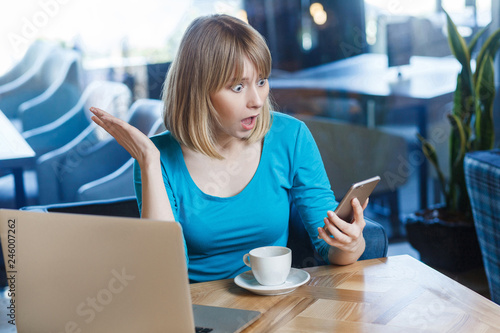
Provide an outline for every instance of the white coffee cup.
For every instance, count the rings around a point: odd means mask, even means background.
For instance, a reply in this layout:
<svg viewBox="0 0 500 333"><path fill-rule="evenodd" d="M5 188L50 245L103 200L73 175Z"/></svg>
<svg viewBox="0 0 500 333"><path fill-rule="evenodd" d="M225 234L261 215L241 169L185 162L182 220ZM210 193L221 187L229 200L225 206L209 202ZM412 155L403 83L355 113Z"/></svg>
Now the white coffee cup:
<svg viewBox="0 0 500 333"><path fill-rule="evenodd" d="M262 285L268 286L279 285L283 284L286 280L290 272L292 255L290 249L286 247L276 246L267 246L253 249L248 253L243 256L244 263L252 269L252 272L257 281Z"/></svg>

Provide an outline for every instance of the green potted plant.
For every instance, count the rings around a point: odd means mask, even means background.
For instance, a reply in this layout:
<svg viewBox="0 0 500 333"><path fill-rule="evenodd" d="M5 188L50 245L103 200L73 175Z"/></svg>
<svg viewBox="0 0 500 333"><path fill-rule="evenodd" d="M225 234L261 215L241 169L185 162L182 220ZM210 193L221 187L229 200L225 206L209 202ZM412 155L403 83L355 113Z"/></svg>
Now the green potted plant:
<svg viewBox="0 0 500 333"><path fill-rule="evenodd" d="M465 154L471 151L492 149L494 144L493 105L495 95L494 72L494 57L500 45L500 29L496 30L485 40L474 62L472 55L480 37L484 34L488 27L484 28L475 34L468 45L447 13L445 12L447 19L448 41L453 54L463 67L457 78L457 86L454 93L453 108L448 116L451 126L449 138L449 177L445 177L434 146L423 137L418 135L424 154L436 170L444 200L442 205L428 208L411 215L405 223L409 242L420 254L422 261L434 267L452 271L464 271L481 265L481 255L475 232L470 204L465 182L463 163Z"/></svg>

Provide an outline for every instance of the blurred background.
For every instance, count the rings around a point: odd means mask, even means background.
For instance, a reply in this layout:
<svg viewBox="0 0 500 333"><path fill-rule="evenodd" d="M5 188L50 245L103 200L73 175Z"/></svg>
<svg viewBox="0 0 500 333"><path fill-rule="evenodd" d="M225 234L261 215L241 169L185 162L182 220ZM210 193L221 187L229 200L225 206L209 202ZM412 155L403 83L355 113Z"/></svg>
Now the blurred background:
<svg viewBox="0 0 500 333"><path fill-rule="evenodd" d="M498 0L212 0L147 0L126 2L115 0L26 0L0 2L0 169L0 208L18 208L28 205L45 205L133 196L130 156L109 137L90 122L89 105L99 106L128 121L148 135L164 130L160 121L162 84L185 29L195 17L212 13L223 13L235 16L249 23L263 35L272 53L273 69L269 82L278 110L306 120L319 146L336 196L340 199L352 183L377 174L383 178L371 200L367 215L384 225L394 250L419 256L406 244L405 217L420 209L443 201L436 174L423 157L416 133L421 134L435 144L438 156L445 162L447 157L449 125L446 115L450 110L460 66L452 54L448 42L445 10L466 42L470 42L476 33L488 25L490 32L500 27L500 4ZM499 127L499 105L494 102L495 128ZM495 76L495 92L499 79ZM484 42L487 33L478 42Z"/></svg>
<svg viewBox="0 0 500 333"><path fill-rule="evenodd" d="M436 176L415 152L419 150L416 133L427 135L437 130L448 131L449 127L444 115L449 110L459 66L452 57L447 38L445 10L467 42L484 26L498 27L499 5L498 0L406 0L322 0L202 0L172 1L145 0L125 4L117 0L28 0L0 4L0 76L7 80L10 72L29 58L29 48L40 54L33 45L40 42L75 52L77 59L63 75L70 85L74 101L65 93L67 109L75 104L89 105L90 86L97 81L120 83L129 89L128 101L122 102L123 110L116 108L116 113L126 118L129 114L128 106L141 99L159 99L164 78L185 29L195 17L212 13L225 13L247 21L265 37L273 57L273 70L270 82L277 109L290 114L323 117L350 124L379 130L405 140L405 150L393 155L400 158L393 163L394 174L387 177L386 186L393 194L391 200L381 200L378 210L393 220L390 233L397 238L405 232L397 226L397 221L404 219L404 215L432 203L440 202L443 198L435 184ZM39 128L53 122L67 111L59 100L60 113L44 117L37 109L47 109L57 98L27 102L28 96L3 94L0 87L0 108L35 152L36 166L42 162L41 156L70 142L85 126L74 128L72 134L58 144L49 144L50 137L41 138ZM76 197L45 200L38 192L43 185L35 173L23 172L28 184L14 185L12 178L0 189L4 207L27 204L67 201ZM16 201L11 186L26 187L25 200ZM447 158L447 144L443 138L436 145L439 154ZM373 140L368 149L384 156L383 151L397 148L376 146ZM345 184L359 180L363 173L352 172L345 177ZM332 185L339 199L347 189L346 184ZM381 164L379 169L388 168L387 163L376 162L382 158L375 156L366 165ZM57 70L64 65L62 58L54 61ZM95 143L108 138L99 132ZM365 166L358 163L358 170Z"/></svg>
<svg viewBox="0 0 500 333"><path fill-rule="evenodd" d="M292 0L206 0L168 1L145 0L128 4L115 0L100 1L94 0L28 0L19 2L0 4L0 74L5 72L22 57L31 43L37 39L53 40L83 52L84 66L92 68L123 57L140 58L148 62L170 61L174 56L183 31L194 17L211 13L226 13L248 21L266 37L272 51L276 68L293 71L367 52L386 53L385 30L389 22L412 20L420 33L407 37L413 40L413 54L444 56L450 53L445 40L444 15L440 8L445 9L459 27L463 36L468 37L492 21L492 0L426 0L416 1L380 0L326 1Z"/></svg>

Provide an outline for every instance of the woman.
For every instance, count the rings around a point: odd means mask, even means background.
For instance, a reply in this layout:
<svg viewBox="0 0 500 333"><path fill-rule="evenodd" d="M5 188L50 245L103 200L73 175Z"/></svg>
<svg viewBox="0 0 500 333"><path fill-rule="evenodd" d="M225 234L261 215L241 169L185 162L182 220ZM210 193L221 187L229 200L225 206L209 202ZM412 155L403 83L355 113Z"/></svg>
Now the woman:
<svg viewBox="0 0 500 333"><path fill-rule="evenodd" d="M345 265L356 261L364 251L365 243L362 233L365 223L363 216L363 208L357 200L353 200L354 214L353 224L342 220L331 211L337 206L317 147L307 127L295 118L270 111L268 78L271 70L271 56L265 42L258 32L244 22L226 15L214 15L196 19L187 30L166 79L163 96L165 106L164 121L168 131L149 139L138 130L98 109L92 108L93 120L111 134L136 160L134 174L137 198L142 218L180 222L183 228L190 280L195 282L234 277L248 269L242 262L242 256L252 248L269 245L286 246L290 205L295 205L316 248L322 257L330 263Z"/></svg>

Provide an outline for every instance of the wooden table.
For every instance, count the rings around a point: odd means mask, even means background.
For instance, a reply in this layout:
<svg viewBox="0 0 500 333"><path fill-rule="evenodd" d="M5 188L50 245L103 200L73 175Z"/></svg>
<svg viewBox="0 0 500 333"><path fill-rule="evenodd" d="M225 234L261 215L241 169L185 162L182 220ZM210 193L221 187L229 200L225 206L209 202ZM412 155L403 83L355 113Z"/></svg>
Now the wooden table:
<svg viewBox="0 0 500 333"><path fill-rule="evenodd" d="M15 182L15 191L16 207L20 208L26 204L26 197L23 174L23 170L34 166L35 160L35 153L31 147L6 116L0 110L0 170L8 170L13 173Z"/></svg>
<svg viewBox="0 0 500 333"><path fill-rule="evenodd" d="M500 332L500 306L411 257L404 255L386 258L362 261L346 266L324 266L305 269L311 274L310 282L288 294L277 296L261 296L253 294L235 285L232 279L190 285L193 304L211 305L256 310L262 312L262 317L243 332L437 332Z"/></svg>

